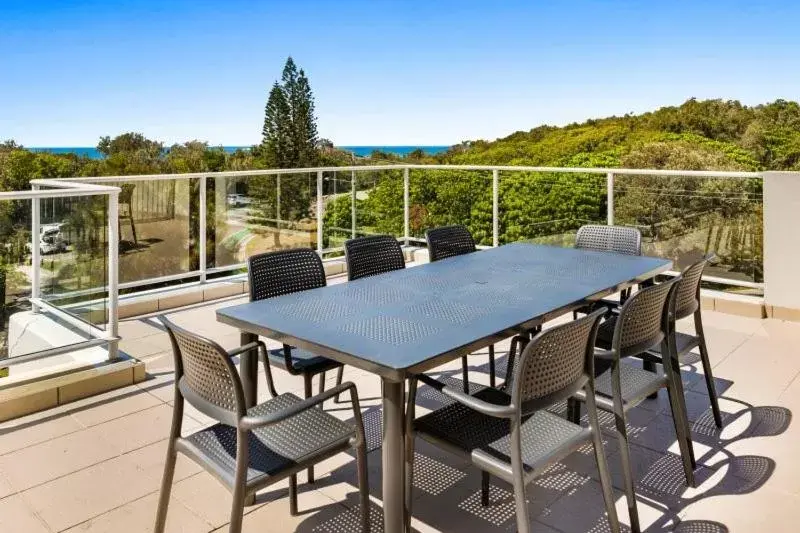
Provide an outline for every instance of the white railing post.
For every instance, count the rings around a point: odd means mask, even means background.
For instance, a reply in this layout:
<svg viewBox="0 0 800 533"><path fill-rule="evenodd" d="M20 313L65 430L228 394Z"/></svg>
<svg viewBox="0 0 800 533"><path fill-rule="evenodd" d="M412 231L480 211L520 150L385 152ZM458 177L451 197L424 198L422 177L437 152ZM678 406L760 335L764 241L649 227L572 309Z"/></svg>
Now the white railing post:
<svg viewBox="0 0 800 533"><path fill-rule="evenodd" d="M492 179L492 224L493 246L496 247L499 245L499 170L494 168Z"/></svg>
<svg viewBox="0 0 800 533"><path fill-rule="evenodd" d="M40 298L41 294L40 279L41 268L40 245L41 239L40 235L41 231L40 226L40 200L37 196L31 199L32 204L31 215L31 298L36 299ZM32 311L37 314L40 308L36 305L32 303ZM33 184L31 190L39 191L39 185Z"/></svg>
<svg viewBox="0 0 800 533"><path fill-rule="evenodd" d="M408 246L410 241L410 219L409 221L410 213L409 196L410 182L409 169L405 167L404 172L403 198L404 206L404 241L406 246Z"/></svg>
<svg viewBox="0 0 800 533"><path fill-rule="evenodd" d="M276 178L276 224L279 232L280 231L281 211L281 175L277 173Z"/></svg>
<svg viewBox="0 0 800 533"><path fill-rule="evenodd" d="M317 171L317 205L316 209L317 223L317 251L320 256L322 255L323 247L323 171Z"/></svg>
<svg viewBox="0 0 800 533"><path fill-rule="evenodd" d="M356 186L355 171L351 171L351 238L356 238L357 215L356 208Z"/></svg>
<svg viewBox="0 0 800 533"><path fill-rule="evenodd" d="M207 180L207 176L201 176L199 184L199 258L200 282L206 283L207 267Z"/></svg>
<svg viewBox="0 0 800 533"><path fill-rule="evenodd" d="M116 339L118 335L118 299L119 277L119 190L108 194L108 251L108 307L107 334L111 339ZM117 359L118 344L117 340L112 340L109 344L109 360Z"/></svg>
<svg viewBox="0 0 800 533"><path fill-rule="evenodd" d="M614 187L615 177L613 172L609 172L607 175L607 225L614 225L615 218L614 211Z"/></svg>

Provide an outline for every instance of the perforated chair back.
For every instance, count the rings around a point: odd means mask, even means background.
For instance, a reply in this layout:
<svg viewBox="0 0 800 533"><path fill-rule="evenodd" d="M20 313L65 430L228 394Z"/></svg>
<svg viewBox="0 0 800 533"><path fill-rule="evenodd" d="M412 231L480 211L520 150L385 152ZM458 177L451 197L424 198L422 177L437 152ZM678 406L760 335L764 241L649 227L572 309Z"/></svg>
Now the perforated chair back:
<svg viewBox="0 0 800 533"><path fill-rule="evenodd" d="M529 343L523 351L513 376L512 397L516 405L520 405L525 414L535 410L544 408L570 397L585 386L588 380L593 379L594 373L594 349L597 330L605 310L599 310L580 319L546 330Z"/></svg>
<svg viewBox="0 0 800 533"><path fill-rule="evenodd" d="M236 370L226 353L218 344L177 326L162 316L161 321L167 330L172 343L175 365L175 376L182 397L200 411L218 421L236 427L238 420L246 413L242 385Z"/></svg>
<svg viewBox="0 0 800 533"><path fill-rule="evenodd" d="M452 225L426 230L426 238L430 263L446 258L471 253L476 251L476 246L473 237L467 228L462 225Z"/></svg>
<svg viewBox="0 0 800 533"><path fill-rule="evenodd" d="M576 239L575 248L599 251L607 251L630 255L641 255L641 234L639 230L635 228L620 226L598 225L585 225L578 229Z"/></svg>
<svg viewBox="0 0 800 533"><path fill-rule="evenodd" d="M670 307L674 309L674 300L675 290L682 277L678 276L668 281L639 290L629 298L621 308L616 321L612 344L612 348L623 358L633 355L638 355L660 344L668 332Z"/></svg>
<svg viewBox="0 0 800 533"><path fill-rule="evenodd" d="M376 235L347 240L344 245L348 277L349 281L405 268L405 261L400 244L394 237L387 235Z"/></svg>
<svg viewBox="0 0 800 533"><path fill-rule="evenodd" d="M250 301L256 301L291 293L322 287L326 285L326 277L322 262L318 254L309 248L301 248L270 252L254 255L248 258L248 276Z"/></svg>
<svg viewBox="0 0 800 533"><path fill-rule="evenodd" d="M681 279L676 290L675 303L675 319L678 320L689 316L695 313L700 307L700 287L703 272L710 258L706 257L684 269L681 275Z"/></svg>

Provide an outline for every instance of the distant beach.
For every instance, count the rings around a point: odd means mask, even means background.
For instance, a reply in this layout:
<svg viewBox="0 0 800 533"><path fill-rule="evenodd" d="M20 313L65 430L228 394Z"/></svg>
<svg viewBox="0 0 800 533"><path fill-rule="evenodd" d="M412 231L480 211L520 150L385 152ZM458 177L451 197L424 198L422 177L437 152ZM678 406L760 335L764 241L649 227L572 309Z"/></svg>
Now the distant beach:
<svg viewBox="0 0 800 533"><path fill-rule="evenodd" d="M342 150L353 152L356 156L361 157L369 156L372 152L377 151L403 156L415 150L420 149L427 154L431 155L444 152L450 147L448 146L422 146L404 145L402 146L342 146L336 147ZM64 154L73 153L79 156L83 156L93 159L102 159L103 155L94 147L31 147L29 150L39 152L50 152L56 154ZM222 148L227 152L232 153L240 149L249 149L251 146L223 146Z"/></svg>

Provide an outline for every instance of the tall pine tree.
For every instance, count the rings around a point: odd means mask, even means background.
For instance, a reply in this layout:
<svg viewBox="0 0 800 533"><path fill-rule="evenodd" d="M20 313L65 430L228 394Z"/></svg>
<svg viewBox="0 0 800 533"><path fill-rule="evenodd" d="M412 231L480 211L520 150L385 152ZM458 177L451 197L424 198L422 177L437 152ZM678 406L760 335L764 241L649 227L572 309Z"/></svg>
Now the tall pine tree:
<svg viewBox="0 0 800 533"><path fill-rule="evenodd" d="M294 60L290 57L286 61L282 74L281 83L275 82L270 92L265 111L262 145L270 165L279 168L298 168L314 166L318 161L316 146L318 139L313 96L308 79L302 69L298 70Z"/></svg>

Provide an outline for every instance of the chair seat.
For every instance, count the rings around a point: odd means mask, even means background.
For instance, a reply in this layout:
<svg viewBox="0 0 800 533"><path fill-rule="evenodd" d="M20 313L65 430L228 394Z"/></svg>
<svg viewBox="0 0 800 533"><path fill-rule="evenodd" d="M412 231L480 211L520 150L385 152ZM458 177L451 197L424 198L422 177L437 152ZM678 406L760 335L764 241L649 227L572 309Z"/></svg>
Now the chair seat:
<svg viewBox="0 0 800 533"><path fill-rule="evenodd" d="M285 370L290 370L300 373L309 373L314 374L340 367L341 363L335 361L313 353L309 351L292 347L291 351L292 369L287 369L284 354L283 348L268 350L268 356L272 364Z"/></svg>
<svg viewBox="0 0 800 533"><path fill-rule="evenodd" d="M666 376L644 370L630 364L620 363L620 381L623 403L632 406L666 385ZM606 370L595 379L595 388L598 399L598 406L604 409L613 408L612 395L612 389L611 370ZM604 396L608 401L603 401Z"/></svg>
<svg viewBox="0 0 800 533"><path fill-rule="evenodd" d="M249 444L250 458L247 479L248 486L258 485L277 475L283 474L288 470L297 470L298 465L323 455L346 449L356 432L355 427L317 408L311 408L283 421L251 431ZM178 440L178 447L203 466L210 466L213 474L229 486L233 486L237 450L237 429L223 424L216 424ZM248 410L248 415L261 415L282 410L303 400L292 394L283 394Z"/></svg>
<svg viewBox="0 0 800 533"><path fill-rule="evenodd" d="M460 450L472 460L477 466L509 480L512 475L510 453L509 420L487 416L459 403L454 403L423 416L415 421L415 430L421 437L447 444ZM591 438L591 431L546 411L537 411L522 423L522 451L526 474L533 474L540 468L570 453L573 449ZM509 396L495 389L485 389L473 395L478 399L497 404L508 404Z"/></svg>

